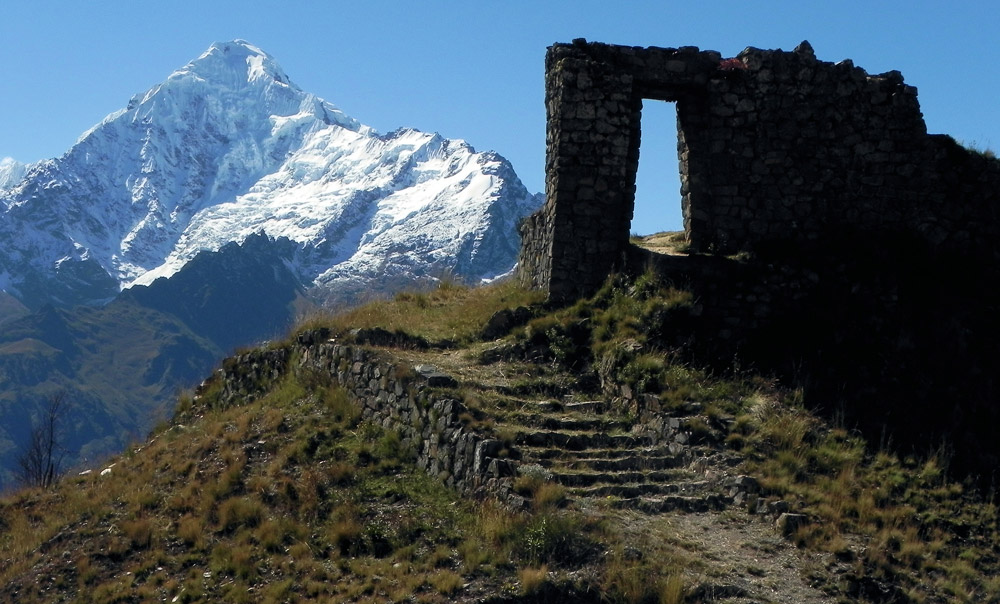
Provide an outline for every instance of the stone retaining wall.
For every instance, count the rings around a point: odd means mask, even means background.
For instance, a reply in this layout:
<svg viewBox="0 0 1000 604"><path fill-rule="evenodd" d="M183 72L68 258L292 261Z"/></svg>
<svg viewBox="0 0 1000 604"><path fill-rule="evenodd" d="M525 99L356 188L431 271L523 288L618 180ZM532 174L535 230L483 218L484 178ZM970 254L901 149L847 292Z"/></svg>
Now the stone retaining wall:
<svg viewBox="0 0 1000 604"><path fill-rule="evenodd" d="M257 349L228 359L218 377L223 383L219 402L224 406L241 404L267 393L263 385L276 382L289 371L313 371L322 373L349 391L353 399L361 408L363 417L399 434L402 446L414 452L418 466L447 485L465 493L490 493L515 506L524 503L510 490L516 467L512 460L501 458L502 443L475 433L465 426L460 417L466 410L461 402L440 392L432 392L431 388L454 385L454 379L425 367L410 368L386 360L374 350L342 344L327 339L326 333L321 330L302 333L292 346L274 349Z"/></svg>

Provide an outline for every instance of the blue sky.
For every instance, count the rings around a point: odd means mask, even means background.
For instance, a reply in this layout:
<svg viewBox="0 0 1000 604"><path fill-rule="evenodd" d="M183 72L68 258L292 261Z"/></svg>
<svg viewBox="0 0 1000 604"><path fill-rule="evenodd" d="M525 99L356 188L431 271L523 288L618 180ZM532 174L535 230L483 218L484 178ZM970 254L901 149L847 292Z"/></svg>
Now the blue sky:
<svg viewBox="0 0 1000 604"><path fill-rule="evenodd" d="M1000 145L1000 34L1000 3L953 1L779 2L555 1L457 2L433 1L272 2L230 1L116 2L97 0L0 0L0 55L4 64L0 87L0 155L28 162L63 154L85 130L204 51L212 42L244 38L273 55L297 85L335 104L351 116L383 132L407 126L466 140L480 150L494 150L508 158L531 191L543 190L544 142L543 59L546 46L576 38L640 46L697 46L733 56L747 46L790 49L807 38L822 61L849 58L872 74L898 68L909 84L916 85L929 132L946 133L967 144L996 150ZM681 225L672 106L659 103L644 116L635 231L645 233Z"/></svg>

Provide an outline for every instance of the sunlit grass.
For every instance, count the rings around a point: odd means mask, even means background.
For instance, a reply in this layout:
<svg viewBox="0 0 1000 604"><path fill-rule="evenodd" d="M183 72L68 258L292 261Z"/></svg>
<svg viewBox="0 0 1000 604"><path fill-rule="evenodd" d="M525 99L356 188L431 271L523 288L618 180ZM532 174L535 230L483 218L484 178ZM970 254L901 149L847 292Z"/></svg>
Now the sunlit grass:
<svg viewBox="0 0 1000 604"><path fill-rule="evenodd" d="M397 330L435 342L446 341L465 343L474 340L489 318L500 309L537 304L544 300L541 292L524 290L512 281L497 284L483 287L470 287L447 282L428 292L402 293L390 300L372 302L339 314L326 312L305 319L296 330L302 331L319 327L329 328L335 333L344 333L352 329L378 327L393 332Z"/></svg>

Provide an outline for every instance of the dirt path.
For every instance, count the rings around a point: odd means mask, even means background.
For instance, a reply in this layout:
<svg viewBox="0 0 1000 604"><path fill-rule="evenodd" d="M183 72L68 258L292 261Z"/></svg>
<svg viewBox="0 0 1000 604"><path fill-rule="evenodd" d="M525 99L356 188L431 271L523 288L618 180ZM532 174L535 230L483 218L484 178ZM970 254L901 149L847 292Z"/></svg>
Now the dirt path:
<svg viewBox="0 0 1000 604"><path fill-rule="evenodd" d="M832 604L838 600L819 589L831 576L829 568L833 557L800 550L780 535L769 518L756 518L739 511L727 511L720 513L667 514L660 518L648 517L649 522L665 522L668 531L681 547L705 561L705 568L692 573L687 584L701 590L706 600L721 602L762 602L788 604Z"/></svg>

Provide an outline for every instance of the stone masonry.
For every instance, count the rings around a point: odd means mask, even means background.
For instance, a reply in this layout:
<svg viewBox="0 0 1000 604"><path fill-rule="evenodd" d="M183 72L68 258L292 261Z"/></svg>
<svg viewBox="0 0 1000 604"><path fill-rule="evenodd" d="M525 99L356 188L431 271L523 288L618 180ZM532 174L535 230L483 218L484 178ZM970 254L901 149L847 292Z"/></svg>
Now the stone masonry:
<svg viewBox="0 0 1000 604"><path fill-rule="evenodd" d="M228 359L216 377L223 382L219 403L225 407L238 405L262 395L267 391L261 384L273 383L290 371L312 371L326 376L347 390L351 398L361 409L362 417L400 435L402 448L413 452L417 466L448 486L464 493L488 493L514 506L524 502L511 489L512 478L516 470L514 462L500 457L501 441L484 437L465 425L460 416L467 411L460 401L431 389L457 385L449 376L420 367L413 368L390 361L376 351L362 346L344 345L328 339L325 329L301 333L288 347L255 349Z"/></svg>
<svg viewBox="0 0 1000 604"><path fill-rule="evenodd" d="M512 488L516 474L534 473L566 486L570 497L595 498L605 503L614 494L617 504L654 514L669 510L704 511L742 503L757 489L754 479L729 473L725 458L694 442L695 438L683 425L684 417L661 414L657 398L646 395L633 403L639 421L606 417L606 401L566 402L544 401L530 405L545 419L542 423L528 422L505 443L467 421L471 411L463 405L456 380L429 365L410 365L383 349L374 349L356 342L345 344L331 338L328 329L304 331L285 346L256 348L227 359L212 380L204 382L195 394L196 401L218 386L218 399L207 398L205 403L216 408L237 407L264 395L288 373L318 383L334 383L344 388L365 419L399 435L401 452L430 476L467 496L491 496L512 509L523 509L529 502ZM559 451L557 462L550 453Z"/></svg>
<svg viewBox="0 0 1000 604"><path fill-rule="evenodd" d="M896 71L871 76L848 60L834 64L817 60L807 41L791 52L748 48L734 58L724 60L719 53L695 48L628 47L578 41L550 46L546 56L547 153L545 206L521 225L522 244L518 274L523 285L547 290L553 300L568 299L595 291L611 271L623 267L633 211L643 98L676 102L683 218L691 252L727 255L777 243L819 245L843 230L873 236L906 233L944 250L997 256L1000 162L960 147L949 136L928 136L914 89Z"/></svg>

